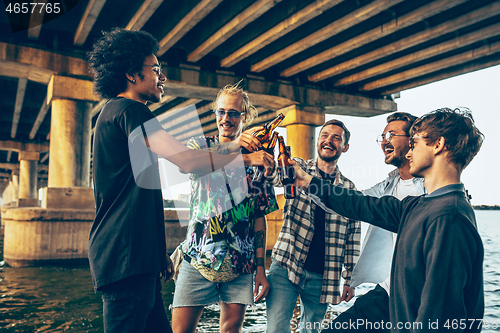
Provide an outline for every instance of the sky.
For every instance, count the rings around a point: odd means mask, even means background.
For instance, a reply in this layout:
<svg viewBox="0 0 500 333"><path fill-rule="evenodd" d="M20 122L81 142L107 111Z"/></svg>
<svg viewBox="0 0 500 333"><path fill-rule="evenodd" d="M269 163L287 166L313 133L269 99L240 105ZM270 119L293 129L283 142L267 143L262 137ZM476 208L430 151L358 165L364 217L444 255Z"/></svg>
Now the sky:
<svg viewBox="0 0 500 333"><path fill-rule="evenodd" d="M500 65L494 67L466 74L400 92L401 97L395 100L399 111L408 112L416 116L420 116L433 110L445 107L453 108L458 107L466 107L470 109L478 128L486 137L479 153L463 172L461 179L471 196L473 205L500 205L500 181L496 176L496 171L500 162L498 145L500 141ZM326 115L326 121L334 118L343 121L351 133L350 146L349 150L340 157L338 164L341 172L355 183L359 190L368 188L383 180L394 167L385 164L381 148L375 141L386 125L387 114L368 118L346 116ZM177 198L179 193L189 193L188 183L186 182L170 189L170 193L164 191L164 197L170 199ZM277 130L286 140L286 131L283 127ZM316 141L318 136L320 127L319 126L316 132ZM277 189L275 193L282 193L282 189Z"/></svg>
<svg viewBox="0 0 500 333"><path fill-rule="evenodd" d="M499 155L500 133L500 65L494 67L458 76L401 92L401 97L395 100L399 111L408 112L416 116L420 116L433 110L444 107L466 107L470 109L474 118L476 125L485 136L485 140L479 152L467 168L463 171L461 180L472 196L472 205L500 205L500 181L496 176L500 159ZM343 121L351 133L350 149L340 157L338 164L341 172L355 183L358 189L365 189L384 179L394 167L385 165L381 148L375 142L377 135L381 134L386 124L386 115L367 118L327 115L326 120L335 118Z"/></svg>

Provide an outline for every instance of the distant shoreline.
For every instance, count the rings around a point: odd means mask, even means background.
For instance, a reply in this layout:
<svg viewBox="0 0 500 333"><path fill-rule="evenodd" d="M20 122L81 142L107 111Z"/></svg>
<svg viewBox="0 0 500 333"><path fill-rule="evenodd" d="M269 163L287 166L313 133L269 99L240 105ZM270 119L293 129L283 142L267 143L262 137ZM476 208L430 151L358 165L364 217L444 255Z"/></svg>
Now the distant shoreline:
<svg viewBox="0 0 500 333"><path fill-rule="evenodd" d="M476 210L500 210L500 206L498 205L490 206L492 205L473 205L473 208Z"/></svg>

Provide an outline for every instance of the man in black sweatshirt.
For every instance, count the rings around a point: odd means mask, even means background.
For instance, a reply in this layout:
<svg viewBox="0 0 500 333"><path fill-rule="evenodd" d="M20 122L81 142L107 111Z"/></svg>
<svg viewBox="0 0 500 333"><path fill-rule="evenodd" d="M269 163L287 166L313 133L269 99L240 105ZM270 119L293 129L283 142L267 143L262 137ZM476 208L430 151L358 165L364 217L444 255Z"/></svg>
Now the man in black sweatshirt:
<svg viewBox="0 0 500 333"><path fill-rule="evenodd" d="M393 260L391 275L390 323L372 323L361 321L351 323L351 329L383 326L397 332L480 332L484 310L484 300L482 267L484 252L482 242L476 228L475 216L460 178L462 172L480 149L484 136L475 126L469 110L440 109L420 117L411 128L410 149L407 155L410 165L410 173L414 176L424 177L427 195L407 197L401 201L388 195L381 198L365 196L360 192L333 186L307 174L297 167L297 186L305 191L318 202L346 217L365 221L398 234Z"/></svg>

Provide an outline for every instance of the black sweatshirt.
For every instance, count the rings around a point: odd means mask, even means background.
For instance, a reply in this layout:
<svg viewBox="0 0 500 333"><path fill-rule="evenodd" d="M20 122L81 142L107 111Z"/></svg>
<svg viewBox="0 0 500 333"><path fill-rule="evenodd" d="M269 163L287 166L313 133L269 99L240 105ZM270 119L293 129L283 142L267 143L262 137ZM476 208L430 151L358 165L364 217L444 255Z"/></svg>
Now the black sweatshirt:
<svg viewBox="0 0 500 333"><path fill-rule="evenodd" d="M340 188L313 178L308 188L309 195L318 199L327 207L346 217L367 222L398 234L391 271L390 310L392 332L480 332L480 322L484 316L483 266L484 251L481 239L477 231L474 211L466 198L462 184L449 185L437 190L430 195L406 198L401 201L391 195L380 198L365 196L360 192Z"/></svg>

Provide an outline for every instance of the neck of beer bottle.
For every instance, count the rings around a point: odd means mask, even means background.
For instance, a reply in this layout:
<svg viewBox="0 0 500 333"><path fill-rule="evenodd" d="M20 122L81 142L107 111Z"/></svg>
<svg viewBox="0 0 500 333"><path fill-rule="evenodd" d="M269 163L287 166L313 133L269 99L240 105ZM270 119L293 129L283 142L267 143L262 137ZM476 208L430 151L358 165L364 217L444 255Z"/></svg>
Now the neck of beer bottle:
<svg viewBox="0 0 500 333"><path fill-rule="evenodd" d="M265 125L266 128L268 132L270 132L274 130L282 121L284 118L284 116L281 112L279 115L270 122Z"/></svg>
<svg viewBox="0 0 500 333"><path fill-rule="evenodd" d="M278 137L278 133L276 132L275 131L272 135L271 140L270 138L269 142L265 148L268 152L268 153L272 154L274 153L274 149L276 145Z"/></svg>

